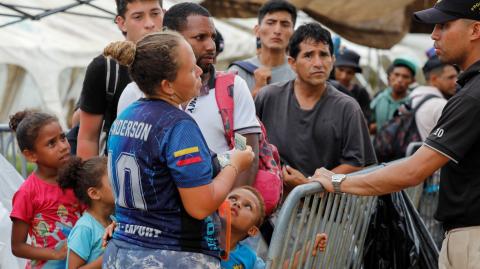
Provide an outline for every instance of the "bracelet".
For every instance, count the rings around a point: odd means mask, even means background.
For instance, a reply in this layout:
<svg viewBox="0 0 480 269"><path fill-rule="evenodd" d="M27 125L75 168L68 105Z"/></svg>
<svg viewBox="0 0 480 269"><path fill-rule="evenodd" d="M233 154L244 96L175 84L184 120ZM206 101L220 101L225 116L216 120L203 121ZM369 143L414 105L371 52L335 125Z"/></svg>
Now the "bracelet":
<svg viewBox="0 0 480 269"><path fill-rule="evenodd" d="M227 166L232 166L230 167L234 168L235 172L235 178L238 174L238 168L233 164L230 163L228 164L223 168L229 167Z"/></svg>

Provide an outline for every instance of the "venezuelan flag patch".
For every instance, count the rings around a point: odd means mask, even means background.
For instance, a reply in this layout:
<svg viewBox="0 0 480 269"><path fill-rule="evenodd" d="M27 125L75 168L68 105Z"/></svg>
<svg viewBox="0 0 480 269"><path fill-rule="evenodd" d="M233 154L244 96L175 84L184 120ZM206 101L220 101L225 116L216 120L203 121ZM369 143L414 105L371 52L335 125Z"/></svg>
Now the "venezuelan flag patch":
<svg viewBox="0 0 480 269"><path fill-rule="evenodd" d="M185 166L201 162L204 160L201 158L199 149L196 145L195 147L191 147L187 148L177 151L174 152L174 157L178 159L176 163L177 166Z"/></svg>

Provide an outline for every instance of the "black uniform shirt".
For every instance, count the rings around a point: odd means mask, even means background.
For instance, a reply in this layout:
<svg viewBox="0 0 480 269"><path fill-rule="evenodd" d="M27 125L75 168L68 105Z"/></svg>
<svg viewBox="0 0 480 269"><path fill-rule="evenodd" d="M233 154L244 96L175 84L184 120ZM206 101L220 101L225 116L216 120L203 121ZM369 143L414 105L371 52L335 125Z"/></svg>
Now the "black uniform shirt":
<svg viewBox="0 0 480 269"><path fill-rule="evenodd" d="M454 228L480 225L480 75L480 60L467 69L459 78L458 82L462 88L456 95L452 97L446 105L438 122L425 142L427 146L448 157L450 161L441 169L441 177L438 208L436 214L436 218L443 223L445 229L449 230Z"/></svg>

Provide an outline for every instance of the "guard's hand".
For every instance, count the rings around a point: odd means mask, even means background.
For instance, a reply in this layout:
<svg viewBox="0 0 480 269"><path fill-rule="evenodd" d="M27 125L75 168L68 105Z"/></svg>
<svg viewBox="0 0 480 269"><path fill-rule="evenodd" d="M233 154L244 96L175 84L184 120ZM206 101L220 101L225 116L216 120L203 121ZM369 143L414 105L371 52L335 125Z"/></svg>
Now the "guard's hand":
<svg viewBox="0 0 480 269"><path fill-rule="evenodd" d="M296 186L308 183L308 179L299 171L287 165L285 166L284 166L282 170L283 174L283 177L285 185L291 189L295 188Z"/></svg>
<svg viewBox="0 0 480 269"><path fill-rule="evenodd" d="M334 173L327 169L322 167L322 168L316 170L313 177L312 176L311 180L315 180L320 182L326 191L330 192L334 192L333 185L331 179L334 174Z"/></svg>

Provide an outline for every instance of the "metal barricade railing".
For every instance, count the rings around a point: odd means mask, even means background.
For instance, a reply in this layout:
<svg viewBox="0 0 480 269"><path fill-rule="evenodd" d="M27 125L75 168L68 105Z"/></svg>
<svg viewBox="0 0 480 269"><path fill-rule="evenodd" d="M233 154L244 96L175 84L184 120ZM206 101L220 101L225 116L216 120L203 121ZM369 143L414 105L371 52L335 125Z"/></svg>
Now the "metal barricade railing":
<svg viewBox="0 0 480 269"><path fill-rule="evenodd" d="M7 124L0 124L0 152L13 166L17 168L23 177L26 178L27 174L27 163L25 159L19 150L17 144L16 139L14 134L8 126Z"/></svg>
<svg viewBox="0 0 480 269"><path fill-rule="evenodd" d="M363 247L371 215L376 205L377 196L358 196L347 194L332 194L325 192L322 186L317 182L313 182L295 188L288 196L279 214L266 260L267 268L281 268L288 263L288 268L292 268L295 255L299 256L297 268L327 268L331 269L340 268L360 268L363 261ZM310 255L315 234L325 232L328 236L328 243L325 252L319 253L314 257ZM354 173L359 174L370 172L384 166L380 165Z"/></svg>

